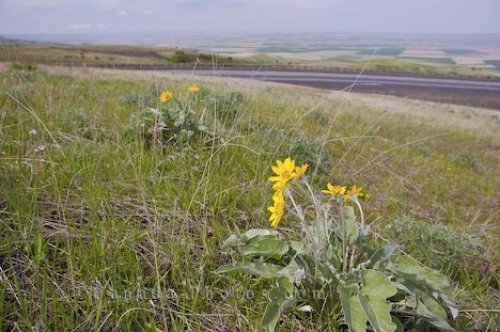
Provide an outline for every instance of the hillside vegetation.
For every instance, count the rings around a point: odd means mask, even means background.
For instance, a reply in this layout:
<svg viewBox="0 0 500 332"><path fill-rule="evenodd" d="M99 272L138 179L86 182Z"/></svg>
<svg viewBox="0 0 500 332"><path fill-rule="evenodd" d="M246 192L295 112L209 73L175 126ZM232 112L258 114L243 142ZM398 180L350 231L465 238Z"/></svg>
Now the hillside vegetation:
<svg viewBox="0 0 500 332"><path fill-rule="evenodd" d="M47 64L89 66L128 66L132 68L139 66L186 65L216 65L228 67L249 67L253 68L274 67L295 69L326 70L387 74L409 74L427 76L473 77L487 79L499 79L500 71L492 68L483 68L459 65L453 64L445 61L441 63L420 58L392 58L392 53L397 54L398 49L389 48L380 50L382 57L370 57L370 50L357 57L334 57L310 58L305 54L296 55L291 51L280 53L265 53L266 49L253 53L225 53L221 51L210 52L193 49L184 49L176 47L159 47L147 46L41 43L7 40L0 38L0 61L10 61ZM491 64L495 65L492 59Z"/></svg>
<svg viewBox="0 0 500 332"><path fill-rule="evenodd" d="M267 179L276 160L292 156L299 164L308 163L308 178L313 187L323 189L327 182L361 186L368 196L363 202L366 221L379 236L370 240L377 244L387 238L427 265L444 273L451 281L459 313L455 328L462 331L493 331L498 321L499 204L500 116L494 111L385 97L338 93L266 83L156 75L137 72L49 69L18 65L0 69L0 320L4 330L19 330L186 331L257 331L267 300L263 292L270 282L242 274L217 274L213 271L241 256L221 249L222 243L231 233L240 234L251 228L267 228L272 189ZM294 309L285 313L278 324L281 331L337 331L346 329L340 316L326 315L318 302L310 313ZM160 104L160 94L168 89L173 95L161 95L171 108L172 123L148 122ZM298 238L300 231L293 215L286 215L279 226L282 232ZM189 84L197 84L199 91L187 92Z"/></svg>

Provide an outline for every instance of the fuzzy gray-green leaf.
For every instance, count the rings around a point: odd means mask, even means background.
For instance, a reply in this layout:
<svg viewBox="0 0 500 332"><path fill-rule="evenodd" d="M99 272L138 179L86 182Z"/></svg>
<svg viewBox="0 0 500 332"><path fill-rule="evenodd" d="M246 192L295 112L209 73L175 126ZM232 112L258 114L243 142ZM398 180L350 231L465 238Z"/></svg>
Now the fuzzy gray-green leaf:
<svg viewBox="0 0 500 332"><path fill-rule="evenodd" d="M282 267L277 265L266 263L259 262L255 263L236 262L231 264L225 265L219 268L216 272L217 273L242 272L240 271L245 272L253 274L267 279L276 278L278 272Z"/></svg>
<svg viewBox="0 0 500 332"><path fill-rule="evenodd" d="M389 244L377 250L376 250L374 254L373 254L370 259L370 263L366 267L370 269L377 266L381 263L391 258L395 251L399 246L394 244Z"/></svg>
<svg viewBox="0 0 500 332"><path fill-rule="evenodd" d="M440 317L435 314L421 302L419 301L416 309L416 313L421 316L425 318L428 322L436 327L441 331L446 332L455 332L455 329L450 326L446 320Z"/></svg>
<svg viewBox="0 0 500 332"><path fill-rule="evenodd" d="M340 284L337 288L337 290L340 296L344 318L347 325L348 325L351 332L366 332L366 326L367 318L357 295L358 287L354 284L348 285L344 285Z"/></svg>
<svg viewBox="0 0 500 332"><path fill-rule="evenodd" d="M267 304L264 314L261 321L262 329L267 332L273 332L275 331L275 327L278 321L281 314L281 308L279 304L275 302L271 302Z"/></svg>
<svg viewBox="0 0 500 332"><path fill-rule="evenodd" d="M253 255L269 257L278 258L282 256L288 252L289 246L281 239L273 237L259 235L254 237L247 242L244 246L242 251L244 255Z"/></svg>
<svg viewBox="0 0 500 332"><path fill-rule="evenodd" d="M356 217L352 206L346 206L343 208L342 219L342 225L341 223L342 231L342 236L346 235L345 236L344 241L347 241L347 245L352 245L356 243L359 236L359 226L356 221Z"/></svg>
<svg viewBox="0 0 500 332"><path fill-rule="evenodd" d="M361 289L361 293L366 296L371 297L376 297L384 300L397 294L397 289L388 277L381 272L376 270L368 269L361 271L361 278L363 282L363 288Z"/></svg>
<svg viewBox="0 0 500 332"><path fill-rule="evenodd" d="M390 313L391 309L391 305L385 299L377 297L373 297L365 296L359 293L358 296L359 300L368 319L371 325L376 332L392 332L396 330L397 326L392 320L392 317Z"/></svg>

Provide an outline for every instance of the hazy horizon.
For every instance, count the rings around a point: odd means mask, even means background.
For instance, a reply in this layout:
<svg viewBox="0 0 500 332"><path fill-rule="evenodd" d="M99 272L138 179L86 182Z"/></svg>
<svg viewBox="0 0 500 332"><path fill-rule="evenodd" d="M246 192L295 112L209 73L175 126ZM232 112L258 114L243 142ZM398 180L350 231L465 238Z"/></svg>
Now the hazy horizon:
<svg viewBox="0 0 500 332"><path fill-rule="evenodd" d="M247 33L217 34L186 32L181 31L174 33L152 31L147 33L142 32L120 33L82 33L78 34L64 33L42 34L0 34L0 38L38 42L70 43L77 44L87 43L92 44L116 44L129 45L174 46L192 48L216 49L222 47L249 47L257 45L277 45L300 46L309 45L324 48L349 45L396 46L468 47L475 48L485 47L500 50L500 33L450 34L438 33L401 33L347 32L340 33L336 32L268 33Z"/></svg>

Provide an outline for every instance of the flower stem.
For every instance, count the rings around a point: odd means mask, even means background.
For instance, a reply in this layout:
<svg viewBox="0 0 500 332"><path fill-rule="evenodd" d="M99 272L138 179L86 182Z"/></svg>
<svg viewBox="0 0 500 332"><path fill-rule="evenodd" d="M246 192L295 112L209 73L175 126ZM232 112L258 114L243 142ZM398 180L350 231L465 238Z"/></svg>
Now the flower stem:
<svg viewBox="0 0 500 332"><path fill-rule="evenodd" d="M359 204L359 200L357 198L353 200L356 204L360 212L361 224L361 230L363 230L364 226L364 215L360 202Z"/></svg>
<svg viewBox="0 0 500 332"><path fill-rule="evenodd" d="M288 190L285 190L284 192L287 197L289 198L293 205L297 215L301 220L303 222L305 222L305 218L302 212L298 207L293 197Z"/></svg>

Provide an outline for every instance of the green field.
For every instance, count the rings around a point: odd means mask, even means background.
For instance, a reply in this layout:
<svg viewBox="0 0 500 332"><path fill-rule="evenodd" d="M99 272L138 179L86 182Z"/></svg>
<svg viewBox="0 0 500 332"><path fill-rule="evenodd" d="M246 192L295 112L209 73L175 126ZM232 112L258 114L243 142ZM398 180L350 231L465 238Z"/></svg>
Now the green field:
<svg viewBox="0 0 500 332"><path fill-rule="evenodd" d="M498 69L500 69L500 60L488 60L486 61L489 65L490 64L494 66Z"/></svg>
<svg viewBox="0 0 500 332"><path fill-rule="evenodd" d="M363 55L372 55L372 54L380 56L392 56L396 57L400 55L405 51L405 47L380 47L382 48L365 49L358 51L358 54Z"/></svg>
<svg viewBox="0 0 500 332"><path fill-rule="evenodd" d="M343 71L385 74L390 73L443 76L487 78L500 78L500 71L493 68L483 68L457 65L451 57L401 57L406 47L392 46L376 48L372 45L360 45L356 46L320 44L300 47L294 44L278 43L254 47L247 55L245 50L228 52L223 49L214 53L193 49L124 45L107 45L38 43L3 40L0 37L0 61L9 62L38 63L60 65L109 65L174 64L200 64L216 66L256 67L277 66L284 68L305 68ZM327 52L320 57L310 55L322 51Z"/></svg>
<svg viewBox="0 0 500 332"><path fill-rule="evenodd" d="M240 256L221 249L222 242L232 233L241 233L250 228L266 228L272 191L267 179L275 160L289 156L309 165L309 180L315 188L323 189L327 182L359 185L371 196L363 201L367 221L380 236L401 244L406 252L450 277L460 312L455 327L461 331L493 331L498 311L499 213L498 209L500 125L498 112L388 97L336 93L267 83L156 75L138 72L101 71L88 69L59 70L5 65L0 68L0 316L2 329L26 331L34 328L49 331L93 330L108 331L259 331L261 314L268 301L262 293L272 282L241 274L215 275L214 270ZM207 128L190 136L157 136L156 127L141 127L141 115L149 107L158 107L161 91L173 91L172 108L189 107L193 121ZM290 309L279 322L280 331L339 331L345 328L338 313L328 316L320 303L313 303L313 313ZM300 237L294 215L286 215L279 228L289 236ZM186 87L194 82L201 88L197 94L187 94Z"/></svg>
<svg viewBox="0 0 500 332"><path fill-rule="evenodd" d="M447 48L442 50L447 54L452 55L469 55L478 53L479 52L473 49L461 48Z"/></svg>

